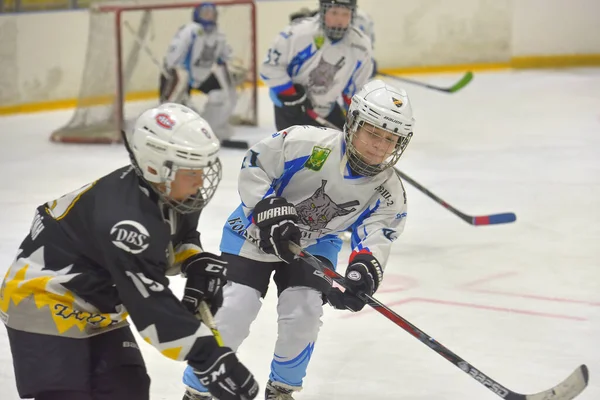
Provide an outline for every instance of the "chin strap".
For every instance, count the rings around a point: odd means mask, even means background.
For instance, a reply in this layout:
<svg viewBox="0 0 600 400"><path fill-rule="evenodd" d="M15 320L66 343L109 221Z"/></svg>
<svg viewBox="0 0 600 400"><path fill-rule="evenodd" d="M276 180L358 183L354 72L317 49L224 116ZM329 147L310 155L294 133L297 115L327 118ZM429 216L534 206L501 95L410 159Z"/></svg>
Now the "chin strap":
<svg viewBox="0 0 600 400"><path fill-rule="evenodd" d="M171 192L171 184L175 179L176 174L178 168L169 161L165 163L162 169L162 176L164 176L165 191L164 194L165 196L169 196Z"/></svg>
<svg viewBox="0 0 600 400"><path fill-rule="evenodd" d="M141 169L134 156L134 154L128 140L128 136L124 130L122 130L121 133L124 145L128 153L130 160L131 164L133 167L137 175L143 178L143 173Z"/></svg>

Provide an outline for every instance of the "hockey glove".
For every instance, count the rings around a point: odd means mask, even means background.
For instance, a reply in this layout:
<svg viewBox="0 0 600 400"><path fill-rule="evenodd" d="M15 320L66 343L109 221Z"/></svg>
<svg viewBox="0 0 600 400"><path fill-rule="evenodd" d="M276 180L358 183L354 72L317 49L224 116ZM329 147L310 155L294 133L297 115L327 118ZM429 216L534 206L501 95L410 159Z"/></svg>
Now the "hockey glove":
<svg viewBox="0 0 600 400"><path fill-rule="evenodd" d="M193 255L184 261L181 268L182 274L187 277L184 293L182 302L187 309L195 315L198 311L198 305L203 301L209 305L210 309L213 314L220 308L223 302L223 297L222 288L226 282L226 269L227 262L223 261L219 256L205 252Z"/></svg>
<svg viewBox="0 0 600 400"><path fill-rule="evenodd" d="M332 288L327 295L327 299L330 305L337 309L347 309L354 312L362 310L367 303L360 298L356 294L360 293L369 295L373 295L377 289L383 277L383 272L379 263L371 254L361 253L354 257L346 269L345 278L345 285L347 289L343 292L336 288Z"/></svg>
<svg viewBox="0 0 600 400"><path fill-rule="evenodd" d="M198 368L194 366L194 373L200 381L209 391L215 399L224 400L248 400L253 399L257 396L259 389L258 385L250 371L239 361L233 351L227 347L217 347L211 354L209 360Z"/></svg>
<svg viewBox="0 0 600 400"><path fill-rule="evenodd" d="M299 245L301 233L296 223L298 218L295 206L282 197L273 197L264 199L257 203L254 209L254 224L260 229L260 240L259 247L266 253L273 254L285 261L289 263L294 259L294 254L290 251L288 242L291 241Z"/></svg>
<svg viewBox="0 0 600 400"><path fill-rule="evenodd" d="M298 84L294 84L295 93L291 94L284 94L280 93L277 95L282 105L282 111L286 116L289 119L293 121L301 121L307 119L307 110L313 108L307 96L305 88Z"/></svg>

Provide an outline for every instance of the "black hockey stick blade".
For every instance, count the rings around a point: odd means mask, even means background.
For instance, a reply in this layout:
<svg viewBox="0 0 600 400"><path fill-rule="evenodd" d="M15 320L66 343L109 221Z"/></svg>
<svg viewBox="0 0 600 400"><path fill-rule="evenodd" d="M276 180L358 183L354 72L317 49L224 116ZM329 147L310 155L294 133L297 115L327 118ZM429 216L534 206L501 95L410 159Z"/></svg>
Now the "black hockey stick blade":
<svg viewBox="0 0 600 400"><path fill-rule="evenodd" d="M588 383L589 377L588 370L585 364L581 366L565 380L558 385L546 391L531 395L524 395L508 389L480 371L414 325L373 297L364 293L354 293L368 305L426 345L501 398L509 400L571 400L584 390ZM289 247L292 252L325 276L330 278L341 286L348 290L344 277L328 267L315 257L294 243L289 242Z"/></svg>
<svg viewBox="0 0 600 400"><path fill-rule="evenodd" d="M244 149L248 149L249 145L247 141L239 140L233 140L225 139L220 142L221 147L223 148Z"/></svg>
<svg viewBox="0 0 600 400"><path fill-rule="evenodd" d="M395 167L396 172L401 179L407 182L420 191L464 221L471 225L478 226L501 224L511 223L516 221L516 215L511 212L486 215L474 216L466 214L460 211L430 191L405 173Z"/></svg>
<svg viewBox="0 0 600 400"><path fill-rule="evenodd" d="M389 78L408 83L419 86L438 91L448 93L454 93L460 90L470 83L474 76L472 72L468 70L463 76L460 80L450 87L445 88L434 85L429 84L422 82L409 79L389 74L378 72L379 75Z"/></svg>

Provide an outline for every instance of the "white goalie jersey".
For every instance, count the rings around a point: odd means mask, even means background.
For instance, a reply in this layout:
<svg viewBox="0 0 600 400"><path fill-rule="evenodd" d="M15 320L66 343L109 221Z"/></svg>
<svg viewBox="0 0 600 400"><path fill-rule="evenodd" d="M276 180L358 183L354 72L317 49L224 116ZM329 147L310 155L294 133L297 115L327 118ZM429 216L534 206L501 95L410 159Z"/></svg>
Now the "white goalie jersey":
<svg viewBox="0 0 600 400"><path fill-rule="evenodd" d="M336 130L307 126L293 126L259 142L247 152L243 162L238 184L242 204L230 215L224 227L220 251L260 261L272 262L279 261L277 257L264 253L257 247L256 240L259 236L259 229L253 222L253 208L261 199L272 196L280 196L295 205L299 218L298 225L302 234L301 245L313 254L327 257L335 266L342 243L338 235L349 228L353 230L351 244L354 253L370 252L385 267L392 243L403 230L406 217L406 195L400 179L393 169L388 169L373 177L356 176L350 170L345 153L344 133Z"/></svg>
<svg viewBox="0 0 600 400"><path fill-rule="evenodd" d="M309 98L316 113L323 117L328 116L342 96L346 105L350 99L368 80L372 72L372 53L370 39L355 27L351 27L341 40L333 42L323 34L320 19L316 16L302 19L290 25L279 34L272 45L260 69L260 76L275 94L285 90L295 83L300 84L306 88Z"/></svg>
<svg viewBox="0 0 600 400"><path fill-rule="evenodd" d="M215 63L225 63L231 59L232 55L231 47L227 43L225 35L216 29L210 33L206 32L200 24L195 22L190 22L180 28L173 38L171 42L164 60L166 69L177 68L182 68L188 71L191 87L198 87L208 78Z"/></svg>

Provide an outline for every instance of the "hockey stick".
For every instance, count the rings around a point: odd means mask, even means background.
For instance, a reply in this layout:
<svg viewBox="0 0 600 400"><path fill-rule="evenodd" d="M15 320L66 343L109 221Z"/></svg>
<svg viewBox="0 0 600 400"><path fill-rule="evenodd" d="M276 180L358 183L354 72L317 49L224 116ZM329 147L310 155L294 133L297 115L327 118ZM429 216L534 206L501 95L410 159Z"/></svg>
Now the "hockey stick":
<svg viewBox="0 0 600 400"><path fill-rule="evenodd" d="M214 320L214 318L206 302L203 301L199 303L198 312L202 321L211 331L218 345L221 347L223 346L223 340Z"/></svg>
<svg viewBox="0 0 600 400"><path fill-rule="evenodd" d="M477 226L510 223L516 221L516 216L513 212L487 215L474 216L466 214L458 210L434 194L426 188L397 168L395 168L396 173L404 180L457 216L469 224Z"/></svg>
<svg viewBox="0 0 600 400"><path fill-rule="evenodd" d="M378 72L378 75L419 86L438 91L448 93L455 93L463 88L472 80L474 76L472 72L468 70L463 77L452 86L447 88L437 86L425 83L384 73Z"/></svg>
<svg viewBox="0 0 600 400"><path fill-rule="evenodd" d="M325 127L337 130L339 131L341 129L335 125L324 118L320 116L312 109L307 109L306 112L307 115L316 122Z"/></svg>
<svg viewBox="0 0 600 400"><path fill-rule="evenodd" d="M172 76L159 61L145 42L142 41L136 34L133 28L128 21L124 21L124 25L127 29L133 36L134 40L140 45L151 60L159 70L162 75L166 78L170 78ZM221 146L225 148L248 149L249 145L247 141L237 140L224 139L220 141Z"/></svg>
<svg viewBox="0 0 600 400"><path fill-rule="evenodd" d="M589 378L589 373L586 365L581 365L561 383L550 389L536 394L526 395L509 390L488 376L454 353L373 297L364 293L355 294L368 305L406 331L466 373L500 397L507 400L571 400L581 393L587 386ZM319 260L291 241L289 245L291 251L307 263L346 289L344 277L328 267Z"/></svg>
<svg viewBox="0 0 600 400"><path fill-rule="evenodd" d="M220 333L217 328L214 318L207 303L205 301L201 301L198 306L198 311L196 314L196 318L202 321L211 331L218 345L222 347L223 345L223 341ZM172 242L169 242L167 251L168 257L168 265L173 266L175 262L174 250ZM127 150L130 151L130 148L125 136L125 132L122 132L123 137Z"/></svg>
<svg viewBox="0 0 600 400"><path fill-rule="evenodd" d="M503 213L477 216L473 216L463 213L440 198L406 174L397 168L395 168L396 173L403 179L416 188L460 218L471 225L477 226L510 223L516 221L516 215L513 213ZM326 127L338 130L340 129L327 120L321 117L312 109L308 109L307 114L318 123Z"/></svg>

